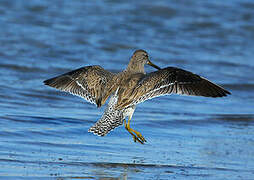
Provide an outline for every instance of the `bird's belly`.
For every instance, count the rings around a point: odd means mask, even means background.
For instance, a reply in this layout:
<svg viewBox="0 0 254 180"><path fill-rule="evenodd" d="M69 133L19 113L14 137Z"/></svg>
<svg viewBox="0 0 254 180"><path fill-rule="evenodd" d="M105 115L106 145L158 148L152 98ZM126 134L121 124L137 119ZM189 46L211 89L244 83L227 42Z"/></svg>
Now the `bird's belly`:
<svg viewBox="0 0 254 180"><path fill-rule="evenodd" d="M136 106L131 106L125 109L124 110L123 114L124 118L128 116L128 117L132 116L133 112L134 113Z"/></svg>

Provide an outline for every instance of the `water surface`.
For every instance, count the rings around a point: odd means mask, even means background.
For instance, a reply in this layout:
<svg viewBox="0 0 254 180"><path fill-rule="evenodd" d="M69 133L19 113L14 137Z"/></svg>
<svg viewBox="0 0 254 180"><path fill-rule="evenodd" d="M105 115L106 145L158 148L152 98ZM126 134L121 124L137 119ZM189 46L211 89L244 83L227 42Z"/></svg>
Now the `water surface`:
<svg viewBox="0 0 254 180"><path fill-rule="evenodd" d="M0 5L0 125L0 179L38 179L42 178L51 179L214 179L254 179L254 74L254 19L253 10L254 4L251 0L213 1L137 1L108 0L92 2L88 1L53 1L45 0L15 1L1 0ZM216 99L180 96L175 95L157 98L141 104L136 109L131 126L142 133L148 142L144 145L133 142L131 137L123 127L117 128L105 137L98 137L86 131L100 118L104 108L99 109L80 98L43 86L43 80L83 66L97 64L114 72L124 70L133 51L140 48L147 50L153 62L161 67L176 66L195 72L217 83L232 92L232 96ZM154 70L150 67L146 67L147 73Z"/></svg>

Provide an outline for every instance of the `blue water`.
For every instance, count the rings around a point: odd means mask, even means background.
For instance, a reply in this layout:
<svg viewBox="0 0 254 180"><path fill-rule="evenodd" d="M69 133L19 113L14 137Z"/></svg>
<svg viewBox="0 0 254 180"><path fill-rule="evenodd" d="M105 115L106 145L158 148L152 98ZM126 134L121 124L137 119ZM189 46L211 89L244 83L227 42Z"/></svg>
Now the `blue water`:
<svg viewBox="0 0 254 180"><path fill-rule="evenodd" d="M15 0L0 0L0 7L0 179L41 179L148 179L231 179L254 179L254 50L254 2L250 0L212 1L190 1L186 0L174 1L148 1L144 0L134 1L113 0L85 1L81 0L69 1L31 0L27 1ZM43 85L43 80L83 66L97 64L114 72L124 70L132 53L139 48L145 49L150 55L152 61L160 67L175 66L186 69L203 76L229 90L233 95L223 98L215 99L174 95L156 98L141 104L137 108L130 126L142 133L147 140L145 145L134 143L131 137L123 127L119 127L105 137L98 137L86 131L100 118L105 107L99 109L80 98L56 90ZM146 67L147 73L154 70L150 67Z"/></svg>

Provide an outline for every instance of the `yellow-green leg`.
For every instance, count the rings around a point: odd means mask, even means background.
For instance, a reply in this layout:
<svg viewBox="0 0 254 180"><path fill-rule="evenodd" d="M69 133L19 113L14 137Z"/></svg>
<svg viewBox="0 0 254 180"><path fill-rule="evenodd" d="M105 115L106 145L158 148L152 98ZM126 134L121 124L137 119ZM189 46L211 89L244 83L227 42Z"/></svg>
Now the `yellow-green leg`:
<svg viewBox="0 0 254 180"><path fill-rule="evenodd" d="M125 128L133 137L134 142L138 141L139 143L144 144L144 142L146 142L145 138L143 137L141 133L137 131L132 129L131 127L130 129L130 121L132 116L129 116L128 122L127 124L125 119L124 121L125 125Z"/></svg>

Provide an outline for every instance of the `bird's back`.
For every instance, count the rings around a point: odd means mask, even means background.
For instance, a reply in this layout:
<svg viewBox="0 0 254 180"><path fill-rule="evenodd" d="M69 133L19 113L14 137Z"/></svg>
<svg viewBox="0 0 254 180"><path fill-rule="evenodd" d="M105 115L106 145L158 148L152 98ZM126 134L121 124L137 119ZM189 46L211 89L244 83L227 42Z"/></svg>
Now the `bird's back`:
<svg viewBox="0 0 254 180"><path fill-rule="evenodd" d="M128 112L128 106L124 106L122 105L126 102L130 103L132 95L131 97L132 90L138 83L143 76L144 78L144 74L140 73L129 73L124 71L116 75L116 78L111 80L115 83L112 83L111 92L113 91L113 94L110 99L106 109L105 110L103 115L102 116L88 131L100 136L104 136L105 135L115 128L123 124L123 121L125 117ZM121 108L118 108L119 105L121 105Z"/></svg>

